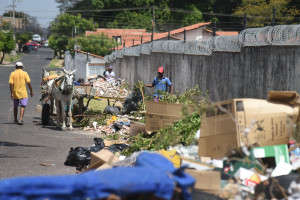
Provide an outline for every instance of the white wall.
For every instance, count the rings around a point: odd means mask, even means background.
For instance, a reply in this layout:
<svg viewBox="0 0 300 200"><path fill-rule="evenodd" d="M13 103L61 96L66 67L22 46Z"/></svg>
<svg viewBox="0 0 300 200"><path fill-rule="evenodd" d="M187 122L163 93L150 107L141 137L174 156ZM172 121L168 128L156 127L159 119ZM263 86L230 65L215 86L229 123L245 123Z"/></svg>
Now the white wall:
<svg viewBox="0 0 300 200"><path fill-rule="evenodd" d="M205 30L206 26L205 26L192 30L186 31L186 40L188 41L192 41L199 40L197 41L203 40L207 40L212 37L212 33L210 33L206 31ZM182 32L182 33L175 34L172 36L178 37L176 38L181 38L183 41L184 37L184 33Z"/></svg>

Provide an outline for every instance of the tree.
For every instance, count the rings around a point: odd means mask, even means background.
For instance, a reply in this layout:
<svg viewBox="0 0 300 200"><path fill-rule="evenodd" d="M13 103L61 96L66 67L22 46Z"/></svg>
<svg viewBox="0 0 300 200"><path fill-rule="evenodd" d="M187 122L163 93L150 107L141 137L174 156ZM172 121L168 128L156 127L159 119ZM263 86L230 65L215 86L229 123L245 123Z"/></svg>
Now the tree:
<svg viewBox="0 0 300 200"><path fill-rule="evenodd" d="M73 36L73 33L75 36L75 28L76 30L76 35L81 35L85 34L85 31L90 30L94 30L97 26L98 25L94 23L92 19L88 20L81 18L81 15L73 16L75 15L66 14L62 14L64 15L59 15L51 24L51 31L52 33L51 42L49 42L49 46L58 53L61 59L62 55L67 48L68 43L68 39Z"/></svg>
<svg viewBox="0 0 300 200"><path fill-rule="evenodd" d="M155 20L155 24L154 22L156 32L164 32L176 27L176 28L201 22L203 19L199 10L194 6L190 6L183 3L184 6L178 8L185 8L189 11L196 11L193 13L181 13L179 14L175 13L169 9L170 0L101 0L87 0L83 1L79 1L73 4L73 6L68 9L69 12L80 10L92 10L95 12L82 12L82 17L85 18L93 17L100 27L107 28L130 28L132 29L137 28L141 28L145 29L150 32L153 29L152 24L153 17ZM111 9L110 11L98 12L94 11L102 9ZM63 0L66 6L68 4L65 2L75 2L72 0ZM173 0L174 1L179 2L179 0Z"/></svg>
<svg viewBox="0 0 300 200"><path fill-rule="evenodd" d="M2 64L4 59L5 55L11 53L12 51L15 47L15 40L13 38L13 34L10 32L6 33L2 31L0 31L0 51L2 52L2 56L0 62L0 64Z"/></svg>
<svg viewBox="0 0 300 200"><path fill-rule="evenodd" d="M275 18L276 24L287 24L293 21L296 15L299 14L299 10L295 8L290 8L289 6L290 0L268 0L270 1L264 0L243 0L241 6L237 7L237 8L234 13L236 15L244 15L244 13L247 13L247 23L248 27L259 27L271 25L273 8L277 9L276 10L276 16Z"/></svg>
<svg viewBox="0 0 300 200"><path fill-rule="evenodd" d="M56 3L60 4L58 7L61 12L65 12L67 10L71 8L77 3L82 0L55 0Z"/></svg>
<svg viewBox="0 0 300 200"><path fill-rule="evenodd" d="M115 40L110 38L106 35L102 33L102 34L98 36L92 35L85 37L80 37L76 38L77 44L80 45L82 51L88 52L93 54L101 56L105 56L109 50L116 46L116 42ZM73 48L75 45L75 39L73 38L69 40L68 50L69 49L70 49L72 53Z"/></svg>
<svg viewBox="0 0 300 200"><path fill-rule="evenodd" d="M10 30L11 28L11 23L3 21L1 22L0 23L0 30Z"/></svg>
<svg viewBox="0 0 300 200"><path fill-rule="evenodd" d="M17 33L16 36L16 40L18 44L19 48L19 53L21 50L22 44L24 44L32 38L32 33L24 32L19 32L21 33Z"/></svg>

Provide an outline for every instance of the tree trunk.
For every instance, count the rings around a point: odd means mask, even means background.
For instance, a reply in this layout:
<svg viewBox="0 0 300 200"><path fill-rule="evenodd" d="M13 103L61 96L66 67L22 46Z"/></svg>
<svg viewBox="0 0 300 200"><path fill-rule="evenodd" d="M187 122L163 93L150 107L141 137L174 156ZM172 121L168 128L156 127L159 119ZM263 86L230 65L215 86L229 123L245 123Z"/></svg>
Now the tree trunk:
<svg viewBox="0 0 300 200"><path fill-rule="evenodd" d="M3 55L1 59L0 63L1 65L4 59L5 54L6 53L2 52Z"/></svg>

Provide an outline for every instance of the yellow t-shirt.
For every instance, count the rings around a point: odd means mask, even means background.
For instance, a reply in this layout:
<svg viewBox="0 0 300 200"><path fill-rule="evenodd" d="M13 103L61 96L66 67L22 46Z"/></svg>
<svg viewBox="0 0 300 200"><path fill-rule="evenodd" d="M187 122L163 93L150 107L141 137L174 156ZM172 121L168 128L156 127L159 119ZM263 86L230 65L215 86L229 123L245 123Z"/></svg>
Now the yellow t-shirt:
<svg viewBox="0 0 300 200"><path fill-rule="evenodd" d="M26 72L21 69L16 69L15 71L10 74L9 83L14 85L14 91L13 89L14 98L16 99L27 98L28 96L26 87L26 83L28 83L31 81L27 72Z"/></svg>

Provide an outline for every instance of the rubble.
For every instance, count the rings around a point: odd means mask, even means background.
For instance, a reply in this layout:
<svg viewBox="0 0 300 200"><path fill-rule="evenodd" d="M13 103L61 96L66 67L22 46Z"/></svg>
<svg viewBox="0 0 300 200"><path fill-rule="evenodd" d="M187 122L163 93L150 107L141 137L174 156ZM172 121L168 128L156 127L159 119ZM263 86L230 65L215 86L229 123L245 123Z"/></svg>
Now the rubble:
<svg viewBox="0 0 300 200"><path fill-rule="evenodd" d="M94 96L102 97L115 98L124 98L130 94L130 92L129 90L125 88L126 83L125 80L121 80L110 82L105 81L107 80L101 79L97 79L91 82L93 86L91 91L91 95Z"/></svg>

